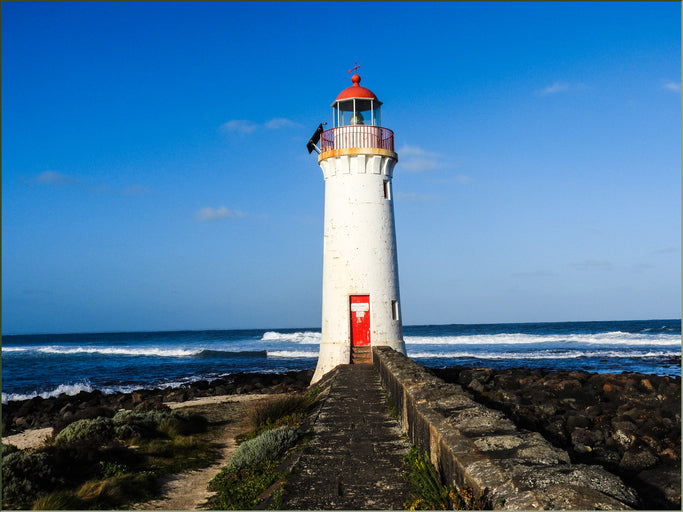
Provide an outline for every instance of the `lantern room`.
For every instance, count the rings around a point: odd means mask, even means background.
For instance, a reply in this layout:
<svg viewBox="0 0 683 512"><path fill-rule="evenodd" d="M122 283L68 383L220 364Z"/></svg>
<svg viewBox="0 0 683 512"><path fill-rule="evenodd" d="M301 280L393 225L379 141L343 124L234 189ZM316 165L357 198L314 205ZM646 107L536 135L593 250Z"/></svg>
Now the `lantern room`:
<svg viewBox="0 0 683 512"><path fill-rule="evenodd" d="M327 130L323 129L324 122L320 124L306 145L309 152L316 151L320 161L331 156L339 156L339 153L329 153L348 150L355 152L359 150L369 150L368 154L378 154L376 150L387 151L391 153L391 157L395 160L397 156L394 152L394 136L392 131L381 126L381 103L372 91L360 85L361 77L356 72L351 78L353 85L343 90L337 97L333 103L333 127ZM316 146L319 141L321 146Z"/></svg>
<svg viewBox="0 0 683 512"><path fill-rule="evenodd" d="M339 127L359 125L374 126L381 126L381 103L373 92L364 87L360 86L361 77L357 73L352 76L353 85L340 93L332 105L333 109L333 123L335 128Z"/></svg>

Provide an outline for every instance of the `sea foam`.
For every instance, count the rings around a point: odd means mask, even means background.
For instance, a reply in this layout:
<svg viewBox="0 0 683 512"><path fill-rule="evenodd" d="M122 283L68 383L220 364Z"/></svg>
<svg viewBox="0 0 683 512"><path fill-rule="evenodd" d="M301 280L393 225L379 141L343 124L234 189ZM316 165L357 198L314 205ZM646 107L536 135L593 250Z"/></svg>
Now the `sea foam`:
<svg viewBox="0 0 683 512"><path fill-rule="evenodd" d="M635 333L616 332L588 334L564 334L558 335L550 334L538 335L515 333L509 333L486 335L427 336L408 336L404 337L406 344L417 345L503 345L566 343L579 344L612 345L639 346L681 346L681 337L677 335L667 334L650 335Z"/></svg>
<svg viewBox="0 0 683 512"><path fill-rule="evenodd" d="M319 344L321 339L321 333L317 332L307 331L288 333L283 333L275 331L268 331L263 334L261 341L278 342L288 342L302 344Z"/></svg>

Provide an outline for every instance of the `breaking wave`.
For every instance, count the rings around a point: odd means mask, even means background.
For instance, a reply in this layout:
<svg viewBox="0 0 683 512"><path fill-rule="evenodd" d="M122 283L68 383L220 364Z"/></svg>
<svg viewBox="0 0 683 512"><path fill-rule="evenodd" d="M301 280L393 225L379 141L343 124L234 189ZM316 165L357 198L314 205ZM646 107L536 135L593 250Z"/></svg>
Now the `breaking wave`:
<svg viewBox="0 0 683 512"><path fill-rule="evenodd" d="M427 336L408 336L404 337L406 344L415 345L504 345L562 343L606 345L645 346L681 346L681 335L665 334L650 335L635 333L627 333L616 331L606 333L584 334L538 335L509 333L486 335Z"/></svg>
<svg viewBox="0 0 683 512"><path fill-rule="evenodd" d="M302 344L319 344L321 339L321 332L305 331L289 333L283 333L275 331L268 331L263 334L261 341L276 342L286 342Z"/></svg>

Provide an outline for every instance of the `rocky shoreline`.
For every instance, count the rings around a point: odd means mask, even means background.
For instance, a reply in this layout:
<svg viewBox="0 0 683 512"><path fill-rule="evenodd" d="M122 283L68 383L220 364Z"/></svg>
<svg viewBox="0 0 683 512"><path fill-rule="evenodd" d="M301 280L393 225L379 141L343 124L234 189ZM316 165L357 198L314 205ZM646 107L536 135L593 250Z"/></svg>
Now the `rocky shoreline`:
<svg viewBox="0 0 683 512"><path fill-rule="evenodd" d="M681 477L681 379L631 373L615 375L580 372L548 372L526 369L495 370L487 368L452 367L429 370L446 381L460 384L478 401L503 412L520 427L539 432L551 442L567 451L575 462L600 465L620 476L639 493L645 508L680 509ZM276 374L241 373L211 381L200 381L177 388L145 390L105 395L99 391L11 402L2 405L2 437L28 430L52 427L57 431L73 421L100 416L112 417L119 409L154 409L160 402L184 402L203 397L240 394L301 392L308 388L313 369Z"/></svg>
<svg viewBox="0 0 683 512"><path fill-rule="evenodd" d="M82 419L90 419L98 416L113 417L118 410L125 409L151 410L163 402L184 402L203 397L259 393L264 394L298 392L306 390L314 373L312 369L278 374L274 373L238 373L231 376L210 381L201 380L180 387L160 389L141 389L128 393L103 394L99 389L91 392L83 391L75 395L63 395L49 398L35 397L31 399L19 401L11 401L2 405L2 437L17 434L26 430L53 427L56 433L70 423Z"/></svg>
<svg viewBox="0 0 683 512"><path fill-rule="evenodd" d="M429 369L437 376L448 382L459 384L478 401L493 409L503 411L517 426L541 433L549 441L568 452L572 461L588 464L598 464L620 477L637 491L646 508L681 509L681 379L632 373L612 374L599 374L583 372L544 372L539 370L519 369L494 370L486 368L451 367L443 369Z"/></svg>

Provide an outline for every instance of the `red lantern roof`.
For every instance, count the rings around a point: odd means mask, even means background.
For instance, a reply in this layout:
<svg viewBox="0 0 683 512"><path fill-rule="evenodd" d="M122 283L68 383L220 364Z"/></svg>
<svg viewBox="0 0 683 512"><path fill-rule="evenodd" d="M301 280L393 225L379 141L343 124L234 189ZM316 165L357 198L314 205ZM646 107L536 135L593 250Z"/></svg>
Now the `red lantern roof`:
<svg viewBox="0 0 683 512"><path fill-rule="evenodd" d="M374 93L368 89L359 85L361 78L358 74L354 74L352 77L353 86L347 88L340 93L337 97L335 101L337 101L355 98L372 99L376 101L380 106L381 104Z"/></svg>

